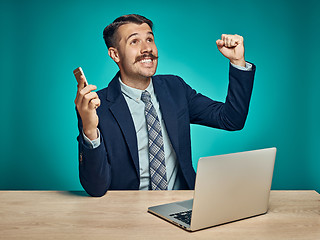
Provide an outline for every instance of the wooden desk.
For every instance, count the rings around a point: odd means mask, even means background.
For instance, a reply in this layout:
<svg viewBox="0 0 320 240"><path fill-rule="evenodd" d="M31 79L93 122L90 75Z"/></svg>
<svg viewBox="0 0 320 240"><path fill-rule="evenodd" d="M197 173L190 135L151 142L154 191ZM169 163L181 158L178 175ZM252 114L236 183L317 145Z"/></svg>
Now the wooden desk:
<svg viewBox="0 0 320 240"><path fill-rule="evenodd" d="M150 239L221 239L225 240L232 239L282 239L320 239L320 195L314 191L272 191L270 198L270 208L268 214L191 233L185 231L147 212L149 206L192 198L193 191L111 191L101 198L92 198L81 192L37 191L0 191L0 239L39 239L43 240L56 239Z"/></svg>

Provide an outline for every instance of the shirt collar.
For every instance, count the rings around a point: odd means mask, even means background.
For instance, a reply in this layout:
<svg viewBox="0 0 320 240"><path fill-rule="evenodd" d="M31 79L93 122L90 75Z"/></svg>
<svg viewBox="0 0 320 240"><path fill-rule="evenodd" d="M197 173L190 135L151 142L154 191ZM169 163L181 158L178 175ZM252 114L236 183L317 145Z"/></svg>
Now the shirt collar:
<svg viewBox="0 0 320 240"><path fill-rule="evenodd" d="M142 92L146 90L147 91L151 94L151 98L155 97L154 96L154 90L152 80L152 78L151 78L149 86L144 90L142 90L130 87L123 83L120 76L119 77L120 86L121 88L121 92L133 100L138 103L141 101L141 96Z"/></svg>

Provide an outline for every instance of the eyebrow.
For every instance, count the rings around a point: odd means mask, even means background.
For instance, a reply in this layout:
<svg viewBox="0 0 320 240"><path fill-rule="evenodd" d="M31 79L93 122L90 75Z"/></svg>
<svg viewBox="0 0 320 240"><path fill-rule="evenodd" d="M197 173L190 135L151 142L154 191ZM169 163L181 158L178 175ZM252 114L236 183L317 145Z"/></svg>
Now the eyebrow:
<svg viewBox="0 0 320 240"><path fill-rule="evenodd" d="M129 35L126 40L126 42L132 37L138 35L138 33L134 33L130 35ZM149 34L153 36L154 36L153 32L151 31L150 31L146 34Z"/></svg>

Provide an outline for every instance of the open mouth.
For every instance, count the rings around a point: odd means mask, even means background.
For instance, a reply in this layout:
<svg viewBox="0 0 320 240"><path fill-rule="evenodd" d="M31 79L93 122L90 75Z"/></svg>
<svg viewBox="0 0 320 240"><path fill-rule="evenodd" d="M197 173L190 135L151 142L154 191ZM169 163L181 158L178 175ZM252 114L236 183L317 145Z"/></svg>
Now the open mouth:
<svg viewBox="0 0 320 240"><path fill-rule="evenodd" d="M154 59L150 58L144 58L140 60L137 62L141 65L140 66L147 68L153 68L155 66Z"/></svg>
<svg viewBox="0 0 320 240"><path fill-rule="evenodd" d="M159 57L152 55L154 54L146 54L142 55L136 58L136 59L135 63L139 63L138 62L144 65L152 65L154 60L155 60Z"/></svg>
<svg viewBox="0 0 320 240"><path fill-rule="evenodd" d="M138 62L145 63L152 63L153 61L153 59L147 58L148 59L143 59Z"/></svg>

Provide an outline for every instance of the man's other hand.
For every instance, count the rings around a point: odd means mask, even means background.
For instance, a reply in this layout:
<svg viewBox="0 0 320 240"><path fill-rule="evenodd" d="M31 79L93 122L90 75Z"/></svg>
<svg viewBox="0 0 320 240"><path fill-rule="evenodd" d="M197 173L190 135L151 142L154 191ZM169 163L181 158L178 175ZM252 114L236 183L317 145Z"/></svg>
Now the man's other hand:
<svg viewBox="0 0 320 240"><path fill-rule="evenodd" d="M92 92L97 89L97 87L93 85L87 85L86 87L84 76L81 76L81 78L77 87L78 88L76 97L75 102L75 104L80 115L83 125L83 131L86 136L91 140L97 139L98 135L97 128L99 120L96 110L100 105L100 100L96 92Z"/></svg>
<svg viewBox="0 0 320 240"><path fill-rule="evenodd" d="M219 50L224 56L230 60L230 62L236 65L245 67L244 50L244 41L242 36L238 35L222 34L220 39L217 40L216 43Z"/></svg>

